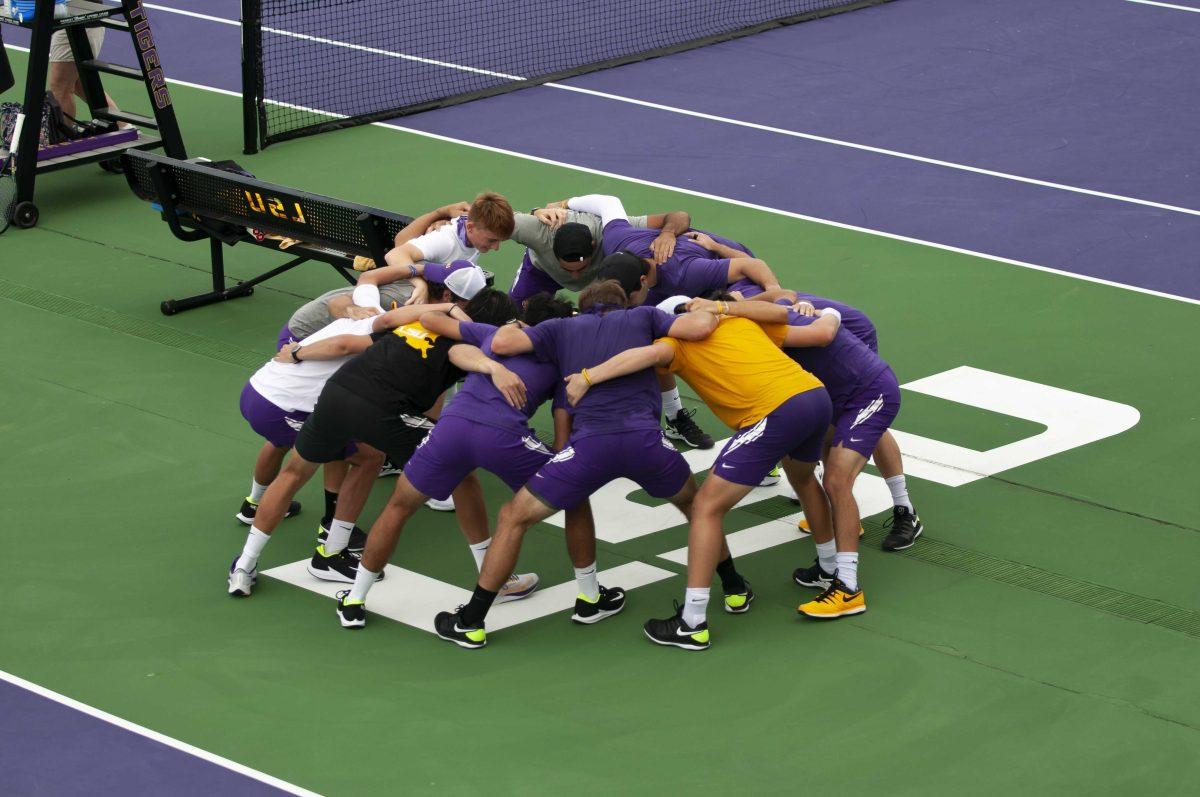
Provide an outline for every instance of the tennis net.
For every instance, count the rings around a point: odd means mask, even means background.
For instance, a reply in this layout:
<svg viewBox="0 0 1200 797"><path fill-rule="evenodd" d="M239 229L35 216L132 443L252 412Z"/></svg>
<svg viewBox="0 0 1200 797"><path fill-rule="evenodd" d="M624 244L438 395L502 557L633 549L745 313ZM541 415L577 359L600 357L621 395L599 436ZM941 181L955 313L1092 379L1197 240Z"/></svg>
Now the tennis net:
<svg viewBox="0 0 1200 797"><path fill-rule="evenodd" d="M245 142L247 153L283 140L433 109L734 38L831 14L881 4L883 0L552 0L243 0L243 63Z"/></svg>

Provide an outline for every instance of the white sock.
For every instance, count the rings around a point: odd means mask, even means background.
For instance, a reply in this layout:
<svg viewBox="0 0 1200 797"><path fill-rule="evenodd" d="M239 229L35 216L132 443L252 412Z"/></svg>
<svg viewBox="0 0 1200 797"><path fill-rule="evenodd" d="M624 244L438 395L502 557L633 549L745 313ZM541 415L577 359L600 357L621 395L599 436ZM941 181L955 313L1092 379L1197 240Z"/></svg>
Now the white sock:
<svg viewBox="0 0 1200 797"><path fill-rule="evenodd" d="M486 554L491 542L490 537L483 541L469 546L476 563L478 572L481 572Z"/></svg>
<svg viewBox="0 0 1200 797"><path fill-rule="evenodd" d="M859 554L855 552L838 552L836 556L838 578L850 592L858 591L858 566Z"/></svg>
<svg viewBox="0 0 1200 797"><path fill-rule="evenodd" d="M249 497L250 501L255 504L259 503L268 486L267 484L261 484L252 478L252 485Z"/></svg>
<svg viewBox="0 0 1200 797"><path fill-rule="evenodd" d="M326 540L323 544L326 555L331 555L341 551L347 547L354 527L353 521L344 521L334 518L331 523Z"/></svg>
<svg viewBox="0 0 1200 797"><path fill-rule="evenodd" d="M823 543L819 542L815 542L819 565L824 572L831 574L835 572L838 566L836 542L835 538Z"/></svg>
<svg viewBox="0 0 1200 797"><path fill-rule="evenodd" d="M706 622L706 611L709 600L709 588L689 588L685 589L685 600L682 612L682 620L689 626L694 628L699 625Z"/></svg>
<svg viewBox="0 0 1200 797"><path fill-rule="evenodd" d="M358 602L364 602L368 592L377 579L378 573L367 569L360 562L357 571L356 578L349 595L347 596L346 601L351 603Z"/></svg>
<svg viewBox="0 0 1200 797"><path fill-rule="evenodd" d="M673 419L683 408L680 393L677 386L667 391L663 391L661 395L662 399L663 411L666 418Z"/></svg>
<svg viewBox="0 0 1200 797"><path fill-rule="evenodd" d="M584 597L587 601L594 603L599 599L599 587L598 583L596 563L595 562L584 568L574 568L575 577L577 584L579 594Z"/></svg>
<svg viewBox="0 0 1200 797"><path fill-rule="evenodd" d="M249 573L253 571L256 566L259 557L266 544L271 539L269 535L252 526L247 536L243 551L235 565L235 569L241 569Z"/></svg>
<svg viewBox="0 0 1200 797"><path fill-rule="evenodd" d="M902 474L884 479L891 493L894 505L906 507L910 513L914 512L912 505L907 492L905 476Z"/></svg>

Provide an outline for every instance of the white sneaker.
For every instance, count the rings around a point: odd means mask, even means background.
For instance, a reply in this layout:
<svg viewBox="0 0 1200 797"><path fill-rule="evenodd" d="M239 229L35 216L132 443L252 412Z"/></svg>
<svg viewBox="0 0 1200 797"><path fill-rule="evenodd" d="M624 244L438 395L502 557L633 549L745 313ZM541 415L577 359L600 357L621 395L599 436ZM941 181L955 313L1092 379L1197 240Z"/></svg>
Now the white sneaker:
<svg viewBox="0 0 1200 797"><path fill-rule="evenodd" d="M535 573L518 574L514 573L500 589L493 603L498 604L521 599L529 596L536 588L539 582L539 576Z"/></svg>
<svg viewBox="0 0 1200 797"><path fill-rule="evenodd" d="M434 511L451 512L456 509L452 496L443 501L431 498L426 501L425 505Z"/></svg>
<svg viewBox="0 0 1200 797"><path fill-rule="evenodd" d="M761 487L769 487L778 484L781 480L782 471L781 466L777 465L762 479L759 485Z"/></svg>
<svg viewBox="0 0 1200 797"><path fill-rule="evenodd" d="M235 597L246 597L250 596L257 577L257 570L256 566L249 572L243 569L237 568L238 556L231 564L227 580L228 588L228 594Z"/></svg>

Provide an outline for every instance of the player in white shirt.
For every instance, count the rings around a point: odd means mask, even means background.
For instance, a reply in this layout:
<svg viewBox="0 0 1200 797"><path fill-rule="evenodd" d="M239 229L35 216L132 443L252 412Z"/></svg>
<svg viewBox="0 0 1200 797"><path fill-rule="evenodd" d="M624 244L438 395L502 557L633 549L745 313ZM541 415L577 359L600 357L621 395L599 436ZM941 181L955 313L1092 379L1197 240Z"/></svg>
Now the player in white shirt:
<svg viewBox="0 0 1200 797"><path fill-rule="evenodd" d="M428 288L425 271L426 264L442 264L463 260L475 263L480 253L496 250L502 242L512 237L515 222L512 207L502 195L486 191L476 197L466 215L457 217L451 223L425 233L390 250L385 257L386 266L362 273L354 297L354 303L365 307L369 299L359 293L366 286L376 287L404 279L412 281L414 288L409 304L418 304L427 300Z"/></svg>

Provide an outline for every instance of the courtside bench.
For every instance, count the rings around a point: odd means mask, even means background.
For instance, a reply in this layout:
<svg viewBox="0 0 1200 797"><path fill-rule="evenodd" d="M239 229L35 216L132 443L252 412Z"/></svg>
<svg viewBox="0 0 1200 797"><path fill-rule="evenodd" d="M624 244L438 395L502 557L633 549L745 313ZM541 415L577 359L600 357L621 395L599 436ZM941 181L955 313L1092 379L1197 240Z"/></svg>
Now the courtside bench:
<svg viewBox="0 0 1200 797"><path fill-rule="evenodd" d="M121 156L128 183L137 196L154 204L177 239L190 242L209 241L213 289L187 298L164 300L159 307L167 315L252 294L254 286L310 260L328 263L350 283L356 283L355 258L368 258L381 265L398 232L413 220L409 217L261 181L238 173L217 168L200 159L180 160L146 152L130 151ZM241 243L263 247L284 253L288 261L253 278L226 287L223 248Z"/></svg>

